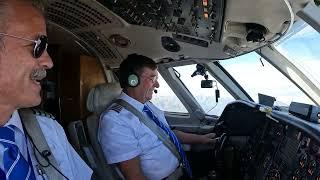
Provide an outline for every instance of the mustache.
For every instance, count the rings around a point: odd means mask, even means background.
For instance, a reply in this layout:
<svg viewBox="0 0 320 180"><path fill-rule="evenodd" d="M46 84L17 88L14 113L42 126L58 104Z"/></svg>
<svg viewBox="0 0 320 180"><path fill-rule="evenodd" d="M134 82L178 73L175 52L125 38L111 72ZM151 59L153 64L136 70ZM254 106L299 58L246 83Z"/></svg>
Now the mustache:
<svg viewBox="0 0 320 180"><path fill-rule="evenodd" d="M41 80L45 78L47 74L45 69L43 68L39 69L37 69L33 70L30 76L31 79L34 80Z"/></svg>

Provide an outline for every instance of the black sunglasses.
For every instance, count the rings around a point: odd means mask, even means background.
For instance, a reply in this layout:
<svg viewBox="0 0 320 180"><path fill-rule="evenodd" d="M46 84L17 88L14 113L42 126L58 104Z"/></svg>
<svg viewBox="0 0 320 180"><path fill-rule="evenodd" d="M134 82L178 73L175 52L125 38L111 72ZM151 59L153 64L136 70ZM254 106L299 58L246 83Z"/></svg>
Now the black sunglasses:
<svg viewBox="0 0 320 180"><path fill-rule="evenodd" d="M10 37L24 40L29 41L34 43L34 46L32 54L34 58L38 58L46 51L48 44L48 40L47 36L43 35L41 35L35 40L33 40L17 36L13 35L11 35L4 33L0 33L0 36L6 36Z"/></svg>

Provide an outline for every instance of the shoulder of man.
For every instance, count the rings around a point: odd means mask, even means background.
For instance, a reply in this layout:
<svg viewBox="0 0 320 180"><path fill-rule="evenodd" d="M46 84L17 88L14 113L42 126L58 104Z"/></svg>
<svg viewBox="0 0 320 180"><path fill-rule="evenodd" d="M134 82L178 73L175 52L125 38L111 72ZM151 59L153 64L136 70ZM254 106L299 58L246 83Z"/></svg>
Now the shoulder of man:
<svg viewBox="0 0 320 180"><path fill-rule="evenodd" d="M123 106L120 105L116 103L113 103L113 104L109 106L106 110L106 112L110 111L114 111L118 113L118 114L124 109Z"/></svg>
<svg viewBox="0 0 320 180"><path fill-rule="evenodd" d="M63 174L67 175L67 177L73 177L72 179L80 179L78 178L74 178L77 177L83 176L83 179L87 179L92 175L92 171L84 162L72 147L67 138L63 128L56 120L56 119L52 114L40 109L34 108L29 108L35 116L38 121L45 140L51 151L55 160L57 161L57 166L59 167Z"/></svg>
<svg viewBox="0 0 320 180"><path fill-rule="evenodd" d="M30 109L35 116L42 118L46 118L51 119L55 121L56 120L55 116L50 113L47 112L43 110L36 108L32 108Z"/></svg>

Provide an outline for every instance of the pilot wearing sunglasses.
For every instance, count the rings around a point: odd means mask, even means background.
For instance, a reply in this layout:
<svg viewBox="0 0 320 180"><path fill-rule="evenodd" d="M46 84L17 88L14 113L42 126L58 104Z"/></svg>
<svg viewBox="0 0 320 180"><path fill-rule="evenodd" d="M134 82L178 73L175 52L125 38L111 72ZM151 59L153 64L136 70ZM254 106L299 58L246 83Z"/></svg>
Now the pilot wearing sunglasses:
<svg viewBox="0 0 320 180"><path fill-rule="evenodd" d="M92 171L80 157L69 143L62 127L54 120L44 113L38 111L34 111L35 115L33 120L38 122L44 138L49 147L48 151L41 152L41 155L46 157L47 161L45 164L39 162L35 154L38 149L29 134L34 133L26 131L24 123L21 119L18 109L31 107L39 105L41 101L40 91L41 91L40 81L46 76L46 70L52 68L53 64L46 50L47 46L46 27L44 17L40 10L33 5L31 0L0 0L0 179L72 179L91 179ZM51 155L56 160L56 167L49 161ZM47 166L52 166L53 170L49 172L45 170ZM57 175L53 177L49 177L53 174Z"/></svg>

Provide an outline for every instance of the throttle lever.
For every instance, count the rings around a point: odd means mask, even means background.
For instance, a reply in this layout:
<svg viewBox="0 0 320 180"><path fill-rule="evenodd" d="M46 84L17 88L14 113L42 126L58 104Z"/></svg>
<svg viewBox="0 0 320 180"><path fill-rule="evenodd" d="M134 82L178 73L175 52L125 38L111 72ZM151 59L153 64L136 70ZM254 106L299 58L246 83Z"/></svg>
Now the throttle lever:
<svg viewBox="0 0 320 180"><path fill-rule="evenodd" d="M218 142L219 147L219 151L221 151L225 142L227 137L226 133L223 133L219 138L217 142Z"/></svg>

